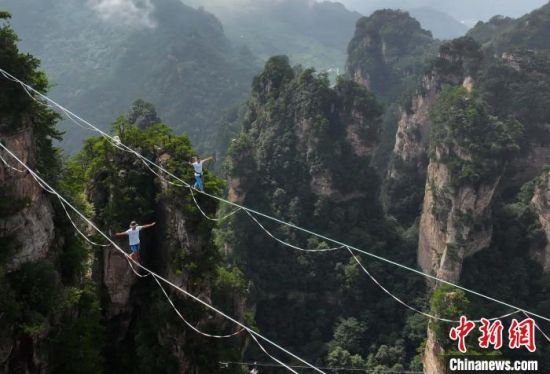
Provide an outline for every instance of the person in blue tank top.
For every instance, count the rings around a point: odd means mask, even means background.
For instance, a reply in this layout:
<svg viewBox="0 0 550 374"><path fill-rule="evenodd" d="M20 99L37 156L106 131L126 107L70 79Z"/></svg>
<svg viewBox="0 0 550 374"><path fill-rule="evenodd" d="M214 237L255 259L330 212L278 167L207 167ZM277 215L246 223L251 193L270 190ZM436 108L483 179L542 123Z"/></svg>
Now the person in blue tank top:
<svg viewBox="0 0 550 374"><path fill-rule="evenodd" d="M131 252L132 252L129 257L135 261L140 261L140 253L139 255L140 247L140 239L139 234L142 229L146 229L155 226L156 222L144 225L137 225L136 221L132 221L128 230L114 234L117 236L128 236L129 240L129 244Z"/></svg>
<svg viewBox="0 0 550 374"><path fill-rule="evenodd" d="M196 156L192 158L192 162L190 164L194 169L195 181L194 188L200 191L204 191L204 185L202 177L203 175L203 163L204 163L210 160L214 160L214 157L209 157L201 160Z"/></svg>

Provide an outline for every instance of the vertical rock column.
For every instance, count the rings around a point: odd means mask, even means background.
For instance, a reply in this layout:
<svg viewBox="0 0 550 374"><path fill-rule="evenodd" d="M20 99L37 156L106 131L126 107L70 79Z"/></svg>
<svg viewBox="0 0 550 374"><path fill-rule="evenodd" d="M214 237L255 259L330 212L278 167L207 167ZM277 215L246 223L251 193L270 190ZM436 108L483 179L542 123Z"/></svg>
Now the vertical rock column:
<svg viewBox="0 0 550 374"><path fill-rule="evenodd" d="M43 191L30 174L13 170L0 161L0 186L2 186L2 193L12 200L12 205L8 208L16 210L11 214L0 216L0 236L13 238L16 250L5 267L9 271L15 270L26 262L37 260L46 257L54 239L53 207ZM35 166L34 139L32 128L24 127L17 132L9 135L0 133L0 139L6 147L12 151L18 158L31 167ZM0 155L12 166L20 170L24 168L2 150ZM18 209L13 207L21 205Z"/></svg>
<svg viewBox="0 0 550 374"><path fill-rule="evenodd" d="M531 201L531 205L538 217L538 219L543 229L546 236L546 245L542 250L537 252L535 256L538 261L543 267L545 272L550 271L550 171L548 171L539 178L534 195Z"/></svg>

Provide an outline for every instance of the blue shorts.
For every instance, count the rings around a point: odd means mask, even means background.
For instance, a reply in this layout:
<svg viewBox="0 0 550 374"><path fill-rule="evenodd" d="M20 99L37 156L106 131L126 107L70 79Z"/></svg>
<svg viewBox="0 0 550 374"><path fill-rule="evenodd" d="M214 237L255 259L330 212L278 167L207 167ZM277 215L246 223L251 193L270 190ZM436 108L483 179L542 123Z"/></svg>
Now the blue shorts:
<svg viewBox="0 0 550 374"><path fill-rule="evenodd" d="M134 245L130 245L130 248L133 253L135 253L139 252L140 248L140 244L136 244Z"/></svg>

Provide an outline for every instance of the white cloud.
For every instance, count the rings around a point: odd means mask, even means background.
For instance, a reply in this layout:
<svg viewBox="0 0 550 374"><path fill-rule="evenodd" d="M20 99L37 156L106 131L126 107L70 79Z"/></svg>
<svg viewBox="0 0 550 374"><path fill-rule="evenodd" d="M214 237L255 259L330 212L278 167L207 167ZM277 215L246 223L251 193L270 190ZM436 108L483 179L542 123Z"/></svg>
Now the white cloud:
<svg viewBox="0 0 550 374"><path fill-rule="evenodd" d="M152 17L152 13L154 10L154 6L150 0L89 0L90 6L99 14L102 19L110 21L115 21L124 25L141 26L152 28L157 25Z"/></svg>

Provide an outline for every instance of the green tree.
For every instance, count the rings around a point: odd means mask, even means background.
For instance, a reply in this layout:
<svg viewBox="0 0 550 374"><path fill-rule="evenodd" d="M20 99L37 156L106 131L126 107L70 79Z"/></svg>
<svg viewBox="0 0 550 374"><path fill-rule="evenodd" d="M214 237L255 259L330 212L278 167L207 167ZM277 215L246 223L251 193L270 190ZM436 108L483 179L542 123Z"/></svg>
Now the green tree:
<svg viewBox="0 0 550 374"><path fill-rule="evenodd" d="M141 99L139 99L133 102L129 113L127 116L128 122L133 125L134 125L143 130L150 127L155 124L161 123L162 121L158 116L155 108L152 104Z"/></svg>

